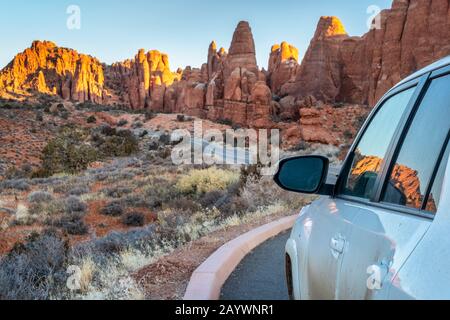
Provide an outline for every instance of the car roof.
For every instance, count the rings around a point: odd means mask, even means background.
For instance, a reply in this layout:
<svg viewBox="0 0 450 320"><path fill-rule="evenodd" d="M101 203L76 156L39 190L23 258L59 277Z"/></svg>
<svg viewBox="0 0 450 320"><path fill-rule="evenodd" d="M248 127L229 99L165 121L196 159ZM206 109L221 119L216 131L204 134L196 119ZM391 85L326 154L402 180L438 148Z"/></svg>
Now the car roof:
<svg viewBox="0 0 450 320"><path fill-rule="evenodd" d="M407 77L398 83L393 89L401 85L421 76L425 74L449 65L450 65L450 56L448 56L435 62L416 72Z"/></svg>

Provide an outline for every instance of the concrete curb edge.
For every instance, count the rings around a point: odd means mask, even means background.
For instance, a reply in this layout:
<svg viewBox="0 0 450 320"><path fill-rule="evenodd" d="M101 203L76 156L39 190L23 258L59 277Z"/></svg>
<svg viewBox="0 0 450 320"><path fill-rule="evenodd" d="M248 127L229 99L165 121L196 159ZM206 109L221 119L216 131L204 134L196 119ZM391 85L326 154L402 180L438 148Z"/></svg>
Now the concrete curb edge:
<svg viewBox="0 0 450 320"><path fill-rule="evenodd" d="M203 301L208 300L219 300L222 287L228 278L245 256L249 254L254 249L264 242L289 229L293 226L298 215L294 215L278 220L255 229L225 244L216 251L201 265L196 269L192 275L183 300Z"/></svg>

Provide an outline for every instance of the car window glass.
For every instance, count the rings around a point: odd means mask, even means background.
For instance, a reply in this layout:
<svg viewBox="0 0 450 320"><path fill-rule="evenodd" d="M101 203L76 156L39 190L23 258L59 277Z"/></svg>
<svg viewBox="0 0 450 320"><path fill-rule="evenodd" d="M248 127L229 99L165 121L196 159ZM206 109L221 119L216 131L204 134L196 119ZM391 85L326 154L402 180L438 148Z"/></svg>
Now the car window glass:
<svg viewBox="0 0 450 320"><path fill-rule="evenodd" d="M415 88L411 88L396 95L387 100L374 117L366 130L355 151L351 168L342 193L346 195L369 199L371 195L376 180L380 172L382 162L386 155L390 143L397 128L401 118L414 92Z"/></svg>
<svg viewBox="0 0 450 320"><path fill-rule="evenodd" d="M417 209L421 209L426 195L427 190L450 128L450 75L433 80L430 85L416 113L403 143L396 161L389 175L389 179L386 184L382 201Z"/></svg>
<svg viewBox="0 0 450 320"><path fill-rule="evenodd" d="M436 176L429 196L427 201L426 210L433 213L436 213L439 206L444 177L446 171L449 158L450 150L450 145L447 145L446 152L440 164L439 169Z"/></svg>

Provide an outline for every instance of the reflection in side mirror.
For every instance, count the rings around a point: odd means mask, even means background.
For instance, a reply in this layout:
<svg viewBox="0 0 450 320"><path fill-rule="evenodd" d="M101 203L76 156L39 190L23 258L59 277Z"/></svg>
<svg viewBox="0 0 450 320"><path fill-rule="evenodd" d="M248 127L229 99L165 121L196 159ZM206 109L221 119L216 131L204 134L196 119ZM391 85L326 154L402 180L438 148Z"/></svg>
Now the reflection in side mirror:
<svg viewBox="0 0 450 320"><path fill-rule="evenodd" d="M275 177L275 182L282 188L289 191L308 194L316 194L321 190L325 182L328 173L329 161L327 158L319 156L306 156L304 157L298 157L282 160L279 165L279 170Z"/></svg>

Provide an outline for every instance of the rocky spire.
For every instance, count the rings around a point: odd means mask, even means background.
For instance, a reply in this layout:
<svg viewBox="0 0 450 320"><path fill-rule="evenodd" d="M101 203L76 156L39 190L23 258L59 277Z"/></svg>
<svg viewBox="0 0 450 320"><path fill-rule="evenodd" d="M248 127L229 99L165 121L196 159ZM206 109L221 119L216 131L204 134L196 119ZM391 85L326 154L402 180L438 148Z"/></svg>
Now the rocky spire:
<svg viewBox="0 0 450 320"><path fill-rule="evenodd" d="M340 36L347 35L347 33L343 24L339 18L334 16L322 16L319 21L314 38L318 39L322 39L328 37Z"/></svg>
<svg viewBox="0 0 450 320"><path fill-rule="evenodd" d="M249 71L258 74L258 68L256 59L256 55L255 44L252 33L249 23L245 21L240 21L234 33L231 45L229 51L227 62L227 66L225 71L226 75L230 74L238 67L247 69Z"/></svg>

